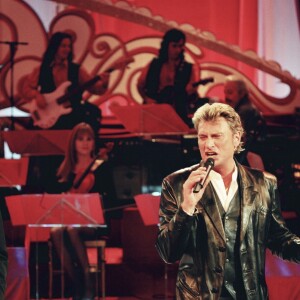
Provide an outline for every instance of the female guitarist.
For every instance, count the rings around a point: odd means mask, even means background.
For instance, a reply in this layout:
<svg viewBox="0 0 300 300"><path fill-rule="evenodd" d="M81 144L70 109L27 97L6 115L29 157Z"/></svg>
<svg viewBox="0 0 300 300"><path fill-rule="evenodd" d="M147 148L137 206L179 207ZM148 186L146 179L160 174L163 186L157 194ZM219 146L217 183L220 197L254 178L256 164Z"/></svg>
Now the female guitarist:
<svg viewBox="0 0 300 300"><path fill-rule="evenodd" d="M73 93L69 100L61 105L52 105L51 101L46 99L45 95L53 93L53 97L57 97L56 95L62 90L76 91L78 87L91 80L92 78L82 66L73 61L73 39L71 35L65 32L57 32L52 35L47 48L43 56L41 65L30 74L24 82L22 89L22 94L27 103L23 107L31 112L35 127L45 129L71 129L77 124L84 121L89 123L97 133L100 125L101 112L97 106L87 102L81 103L83 90L80 89L78 93ZM99 79L85 89L94 94L101 95L105 93L108 86L109 76L109 72L104 72ZM53 116L51 120L43 121L43 116L47 117L49 115ZM88 118L83 114L86 110L90 113ZM37 110L31 109L32 105L37 105ZM35 115L38 111L42 116Z"/></svg>
<svg viewBox="0 0 300 300"><path fill-rule="evenodd" d="M188 117L188 98L192 95L197 94L197 87L192 84L196 81L196 71L193 64L184 61L184 48L186 39L185 35L182 31L175 29L171 29L165 33L161 45L158 57L153 59L143 70L139 78L137 86L139 92L144 100L144 104L157 103L166 103L172 105L179 116L189 125L191 125L191 121Z"/></svg>
<svg viewBox="0 0 300 300"><path fill-rule="evenodd" d="M107 151L100 151L98 156L95 155L95 139L94 132L90 125L84 123L80 123L74 127L71 133L67 150L63 161L58 170L57 175L59 179L58 188L55 192L84 193L96 192L100 194L103 202L104 207L113 199L115 199L111 170L108 165L107 157ZM95 288L91 280L88 265L88 259L85 246L83 242L88 239L90 240L95 239L104 234L103 229L87 227L70 227L54 228L51 231L51 239L59 257L63 256L62 264L65 271L69 276L72 282L73 299L94 299L95 293Z"/></svg>

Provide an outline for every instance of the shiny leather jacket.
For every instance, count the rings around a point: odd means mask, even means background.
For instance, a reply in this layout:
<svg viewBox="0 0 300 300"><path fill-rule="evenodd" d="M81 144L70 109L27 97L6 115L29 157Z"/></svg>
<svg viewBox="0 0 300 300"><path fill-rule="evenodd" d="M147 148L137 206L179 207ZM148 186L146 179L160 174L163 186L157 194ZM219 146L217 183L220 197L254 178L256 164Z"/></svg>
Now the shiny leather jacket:
<svg viewBox="0 0 300 300"><path fill-rule="evenodd" d="M162 259L167 263L174 263L179 261L179 266L176 287L176 299L208 299L212 300L219 299L223 282L223 273L226 257L225 236L221 218L212 195L212 187L211 183L207 186L202 199L198 204L193 216L188 215L182 210L180 205L183 200L182 187L190 172L199 166L195 166L174 172L163 180L160 208L160 224L156 247ZM242 273L236 276L242 276L247 299L268 299L268 293L265 278L265 252L267 247L275 254L284 259L300 263L300 238L290 232L285 223L280 212L280 207L278 195L276 178L271 174L248 168L238 164L239 179L239 188L241 200L240 260Z"/></svg>

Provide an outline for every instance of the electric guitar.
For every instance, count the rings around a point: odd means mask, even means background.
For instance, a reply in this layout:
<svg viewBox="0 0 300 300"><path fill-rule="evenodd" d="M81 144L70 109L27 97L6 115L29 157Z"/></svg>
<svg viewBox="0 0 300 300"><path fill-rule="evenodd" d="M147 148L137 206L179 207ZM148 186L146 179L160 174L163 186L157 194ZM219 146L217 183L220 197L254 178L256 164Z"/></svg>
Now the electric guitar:
<svg viewBox="0 0 300 300"><path fill-rule="evenodd" d="M161 103L165 103L170 104L172 105L176 96L175 87L172 85L170 85L165 87L159 92L157 102ZM200 85L206 85L207 83L214 82L214 78L213 77L209 77L200 80L196 82L192 83L192 85L194 88ZM189 99L189 101L191 100L193 99Z"/></svg>
<svg viewBox="0 0 300 300"><path fill-rule="evenodd" d="M42 94L47 104L46 108L40 108L37 104L35 99L33 99L29 102L21 106L22 108L30 113L33 120L34 125L39 127L43 129L47 129L51 127L56 123L60 116L65 115L71 113L72 109L70 106L70 99L75 95L81 93L89 87L95 84L99 80L101 79L101 75L97 75L90 80L75 88L71 91L68 91L68 87L71 85L71 81L67 81L58 86L56 90L50 93ZM120 69L135 60L131 57L128 57L117 62L104 72L110 73L115 70Z"/></svg>

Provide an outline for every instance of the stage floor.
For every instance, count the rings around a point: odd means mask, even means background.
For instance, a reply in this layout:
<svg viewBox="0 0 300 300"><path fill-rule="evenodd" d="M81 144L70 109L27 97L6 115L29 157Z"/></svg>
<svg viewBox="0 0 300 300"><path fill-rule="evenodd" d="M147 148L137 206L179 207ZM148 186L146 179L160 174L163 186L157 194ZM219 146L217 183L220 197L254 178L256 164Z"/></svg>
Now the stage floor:
<svg viewBox="0 0 300 300"><path fill-rule="evenodd" d="M105 297L106 300L136 300L141 298L131 297ZM72 300L72 298L54 298L51 300ZM40 300L48 300L48 298L40 298ZM32 298L29 300L37 300ZM95 298L95 300L98 300L98 298ZM101 299L100 297L99 299Z"/></svg>
<svg viewBox="0 0 300 300"><path fill-rule="evenodd" d="M106 268L107 280L107 300L126 300L149 299L162 299L157 296L163 296L164 289L163 276L164 264L160 261L150 265L140 264L138 260L129 264L128 261L139 258L135 252L126 244L124 250L124 258L119 248L108 248L114 251L107 251L107 264ZM300 300L300 264L291 263L274 256L267 250L266 259L266 279L268 287L270 300L280 300L284 299L293 300ZM9 261L9 265L7 283L6 300L26 300L30 299L29 293L30 281L26 256L26 250L22 247L8 247ZM175 292L176 270L170 265L168 271L168 295ZM151 235L144 232L139 236L148 236L152 246ZM130 210L131 213L127 216L132 222L134 211ZM132 286L130 287L126 278L132 278ZM71 298L55 298L55 300L71 300ZM131 228L138 228L130 223L127 225ZM40 294L40 299L47 299L45 296ZM31 300L37 299L31 295ZM139 285L142 280L143 286ZM130 242L130 237L126 237ZM138 249L143 249L139 246ZM134 255L134 257L128 255Z"/></svg>

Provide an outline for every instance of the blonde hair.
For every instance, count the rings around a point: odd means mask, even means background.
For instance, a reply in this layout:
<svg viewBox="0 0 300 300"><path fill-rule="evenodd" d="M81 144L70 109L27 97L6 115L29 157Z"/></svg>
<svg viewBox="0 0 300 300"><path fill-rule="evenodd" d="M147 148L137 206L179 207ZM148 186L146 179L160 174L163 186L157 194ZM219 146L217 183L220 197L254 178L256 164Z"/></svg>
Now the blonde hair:
<svg viewBox="0 0 300 300"><path fill-rule="evenodd" d="M197 109L192 119L195 128L198 132L198 126L201 121L213 121L220 117L224 118L229 126L233 134L240 133L241 138L243 136L244 132L240 117L238 114L230 105L222 103L214 103L212 104L206 104ZM235 149L235 153L239 153L244 150L242 140L239 144Z"/></svg>
<svg viewBox="0 0 300 300"><path fill-rule="evenodd" d="M61 182L67 181L70 174L74 169L77 162L77 154L75 144L76 139L77 139L80 134L85 134L89 135L95 142L95 135L94 131L90 125L82 122L78 124L73 128L69 138L68 145L67 149L65 153L65 157L63 161L58 169L57 174L57 176ZM95 146L94 144L94 148L90 155L94 158L95 152Z"/></svg>

